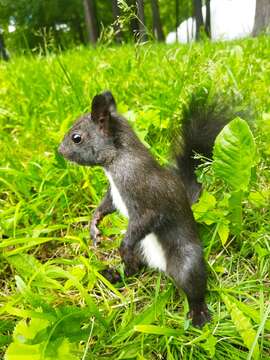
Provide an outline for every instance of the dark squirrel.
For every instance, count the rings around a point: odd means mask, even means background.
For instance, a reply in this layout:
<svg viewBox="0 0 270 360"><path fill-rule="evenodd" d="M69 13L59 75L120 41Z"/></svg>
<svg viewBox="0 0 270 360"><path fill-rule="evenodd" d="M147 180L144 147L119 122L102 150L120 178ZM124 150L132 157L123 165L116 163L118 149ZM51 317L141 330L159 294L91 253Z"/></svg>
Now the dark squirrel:
<svg viewBox="0 0 270 360"><path fill-rule="evenodd" d="M90 227L90 233L95 245L100 235L97 226L104 216L118 210L129 219L128 227L120 248L120 254L125 265L125 272L127 276L135 274L144 265L159 269L171 276L179 288L183 289L187 296L189 304L189 315L194 326L201 326L211 319L205 300L206 284L206 271L203 253L191 208L191 204L197 199L200 192L200 186L196 179L194 170L198 164L198 160L194 159L194 152L210 157L216 136L228 121L224 116L217 121L216 117L199 111L192 117L183 122L181 132L182 138L176 158L177 167L162 167L152 156L123 117L117 113L115 100L110 92L108 91L93 97L91 112L79 118L65 136L59 148L59 152L67 159L82 165L91 166L102 166L108 178L110 185L104 198L94 213ZM113 270L107 270L104 274L111 282L120 280L119 274Z"/></svg>

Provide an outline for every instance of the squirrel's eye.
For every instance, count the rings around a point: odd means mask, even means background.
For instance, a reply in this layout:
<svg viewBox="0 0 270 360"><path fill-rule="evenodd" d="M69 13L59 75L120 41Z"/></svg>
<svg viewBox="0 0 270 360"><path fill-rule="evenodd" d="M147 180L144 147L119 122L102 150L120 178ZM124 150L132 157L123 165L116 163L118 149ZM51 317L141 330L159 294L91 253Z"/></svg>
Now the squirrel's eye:
<svg viewBox="0 0 270 360"><path fill-rule="evenodd" d="M74 143L78 144L80 143L82 139L80 134L76 133L75 133L73 134L72 134L71 138Z"/></svg>

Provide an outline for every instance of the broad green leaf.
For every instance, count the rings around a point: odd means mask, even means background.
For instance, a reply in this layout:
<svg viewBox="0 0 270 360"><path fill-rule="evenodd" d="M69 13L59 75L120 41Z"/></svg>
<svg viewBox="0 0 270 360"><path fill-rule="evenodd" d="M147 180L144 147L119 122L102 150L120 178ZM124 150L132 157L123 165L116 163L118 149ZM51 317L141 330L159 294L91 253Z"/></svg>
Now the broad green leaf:
<svg viewBox="0 0 270 360"><path fill-rule="evenodd" d="M22 343L26 342L26 340L33 340L39 332L45 329L49 326L49 321L45 319L40 319L34 318L29 321L31 322L27 322L27 320L22 320L16 325L13 336L15 340L17 340Z"/></svg>
<svg viewBox="0 0 270 360"><path fill-rule="evenodd" d="M267 206L267 195L269 194L262 192L255 192L255 191L250 193L248 198L252 205L259 207L262 207Z"/></svg>
<svg viewBox="0 0 270 360"><path fill-rule="evenodd" d="M26 279L31 278L31 282L36 286L41 288L58 289L64 290L64 287L60 283L55 280L48 277L44 271L42 264L37 260L36 260L34 256L26 254L19 254L8 257L8 262L14 266L21 276L15 275L16 284L19 291L26 296L31 296L30 288L28 288L26 284L21 277L22 275Z"/></svg>
<svg viewBox="0 0 270 360"><path fill-rule="evenodd" d="M13 330L13 329L15 325L15 321L13 320L7 320L1 319L0 324L0 333Z"/></svg>
<svg viewBox="0 0 270 360"><path fill-rule="evenodd" d="M215 208L216 204L216 200L214 196L205 190L204 190L198 202L194 204L193 204L192 208L196 221L200 222L204 222L209 225L210 225L215 222L213 218L212 217L211 211Z"/></svg>
<svg viewBox="0 0 270 360"><path fill-rule="evenodd" d="M13 338L9 335L1 335L0 333L0 349L3 346L5 346L11 343L12 339Z"/></svg>
<svg viewBox="0 0 270 360"><path fill-rule="evenodd" d="M86 340L89 334L90 318L92 314L90 310L86 309L79 309L75 307L64 307L61 310L58 321L54 325L54 330L52 335L52 339L64 338L68 338L69 341L74 342L78 341Z"/></svg>
<svg viewBox="0 0 270 360"><path fill-rule="evenodd" d="M60 346L58 347L57 352L57 358L60 360L78 360L79 358L71 353L72 349L71 343L66 339L63 339L63 340ZM52 360L54 360L53 358Z"/></svg>
<svg viewBox="0 0 270 360"><path fill-rule="evenodd" d="M80 358L71 353L74 347L67 339L61 338L56 342L50 343L48 346L48 351L44 355L44 350L45 342L40 343L31 345L32 344L27 344L16 342L12 343L8 348L5 355L5 360L79 360Z"/></svg>
<svg viewBox="0 0 270 360"><path fill-rule="evenodd" d="M242 338L244 344L250 351L253 346L253 344L256 339L256 332L253 328L249 318L245 316L234 301L232 297L229 298L228 296L222 294L222 298L226 306L226 307L230 314L233 322L236 328L236 329ZM259 359L259 355L260 355L258 343L256 342L255 347L254 345L253 355L254 359Z"/></svg>
<svg viewBox="0 0 270 360"><path fill-rule="evenodd" d="M41 271L42 265L33 255L25 254L21 253L23 254L19 254L8 257L7 260L9 263L11 265L16 269L19 275L25 279L29 279L33 274L37 272L39 273ZM21 280L17 279L17 284L18 288L25 287L25 284L23 287L21 283L22 279ZM8 239L7 242L9 241Z"/></svg>
<svg viewBox="0 0 270 360"><path fill-rule="evenodd" d="M227 296L229 299L233 299L233 301L241 311L245 313L247 315L254 321L258 324L262 323L261 322L261 319L260 312L254 309L251 304L247 305L247 304L238 300L227 295ZM265 329L268 331L270 331L270 320L267 320L265 323Z"/></svg>
<svg viewBox="0 0 270 360"><path fill-rule="evenodd" d="M246 191L250 180L251 173L251 169L255 164L256 148L254 138L247 123L239 117L237 117L224 127L217 137L215 143L213 153L213 168L216 176L222 179L234 190L241 190Z"/></svg>
<svg viewBox="0 0 270 360"><path fill-rule="evenodd" d="M58 308L58 319L53 323L45 319L33 318L30 321L24 320L19 321L13 333L13 342L8 350L7 354L13 359L13 354L18 354L18 358L19 360L21 355L23 360L28 354L30 360L32 359L31 354L33 350L36 359L45 360L52 360L56 359L62 360L66 359L75 360L79 359L72 353L78 350L77 345L79 341L86 340L89 334L88 324L91 312L87 309L80 309L74 306ZM21 345L28 345L22 347Z"/></svg>
<svg viewBox="0 0 270 360"><path fill-rule="evenodd" d="M218 234L221 240L223 246L225 245L228 239L229 233L229 228L228 224L226 224L220 223L218 226Z"/></svg>
<svg viewBox="0 0 270 360"><path fill-rule="evenodd" d="M20 343L12 343L8 348L5 355L5 360L41 360L41 344L31 345Z"/></svg>
<svg viewBox="0 0 270 360"><path fill-rule="evenodd" d="M48 360L80 360L80 358L74 354L77 348L76 344L71 343L67 338L58 338L57 340L49 343L47 347L45 353L43 348L41 356L42 355L41 359Z"/></svg>
<svg viewBox="0 0 270 360"><path fill-rule="evenodd" d="M238 235L239 235L242 229L242 222L243 224L242 217L242 207L243 191L239 190L241 191L233 191L229 199L230 212L231 228L233 234Z"/></svg>

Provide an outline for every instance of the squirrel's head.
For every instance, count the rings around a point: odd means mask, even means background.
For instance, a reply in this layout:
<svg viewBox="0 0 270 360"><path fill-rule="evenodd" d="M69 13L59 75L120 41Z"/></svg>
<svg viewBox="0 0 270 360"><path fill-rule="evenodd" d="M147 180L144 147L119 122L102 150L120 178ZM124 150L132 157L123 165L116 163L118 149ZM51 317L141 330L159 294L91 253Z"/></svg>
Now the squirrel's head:
<svg viewBox="0 0 270 360"><path fill-rule="evenodd" d="M105 165L113 161L114 157L116 156L117 148L114 135L115 126L117 126L116 104L112 94L108 91L107 91L95 96L92 101L91 112L84 115L78 119L67 133L59 147L58 151L67 159L82 165Z"/></svg>

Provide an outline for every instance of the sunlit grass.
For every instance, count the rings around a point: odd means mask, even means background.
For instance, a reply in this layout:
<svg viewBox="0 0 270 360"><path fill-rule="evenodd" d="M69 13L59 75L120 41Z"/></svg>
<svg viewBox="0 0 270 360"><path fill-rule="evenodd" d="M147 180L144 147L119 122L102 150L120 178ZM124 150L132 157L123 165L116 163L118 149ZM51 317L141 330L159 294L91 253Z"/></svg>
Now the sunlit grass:
<svg viewBox="0 0 270 360"><path fill-rule="evenodd" d="M46 351L57 347L64 338L68 341L74 359L80 359L85 352L87 359L189 359L224 358L245 359L253 353L245 345L222 299L223 295L235 298L235 304L248 319L257 335L261 358L268 359L270 346L270 323L265 317L269 311L269 232L269 201L270 195L269 172L270 99L269 95L270 73L269 56L270 38L264 37L231 43L215 44L205 43L188 46L173 46L155 45L89 49L80 48L56 56L15 58L8 64L0 63L0 114L1 130L0 205L1 239L0 342L4 352L11 339L14 327L20 319L42 319L49 322L44 336L47 342L42 351L45 359ZM67 164L56 152L59 142L76 117L89 109L91 97L105 89L110 89L116 97L119 111L125 113L141 137L150 147L154 155L163 163L169 159L170 128L172 123L176 124L191 94L200 89L202 98L210 90L231 97L240 97L245 105L253 109L251 122L258 147L258 163L252 189L263 196L250 199L244 206L244 230L238 239L232 238L224 249L217 237L211 245L205 240L204 248L209 257L208 303L213 316L211 323L202 330L195 329L185 320L188 308L183 292L179 295L168 278L151 270L113 286L97 272L108 265L117 267L123 273L117 249L127 222L116 214L108 217L102 223L103 241L98 248L93 248L89 239L88 224L89 218L105 190L106 181L101 169L90 169ZM212 237L212 228L202 229ZM36 324L33 331L39 332Z"/></svg>

